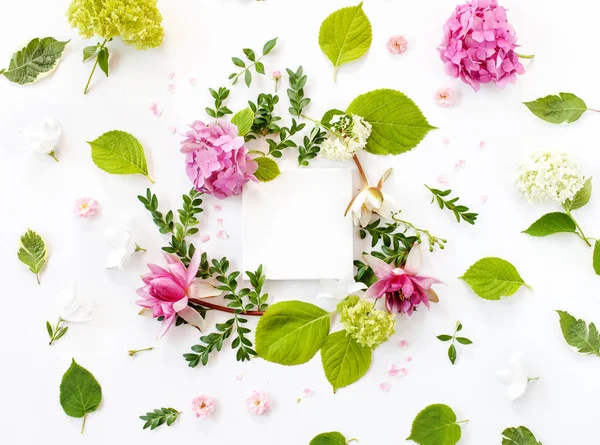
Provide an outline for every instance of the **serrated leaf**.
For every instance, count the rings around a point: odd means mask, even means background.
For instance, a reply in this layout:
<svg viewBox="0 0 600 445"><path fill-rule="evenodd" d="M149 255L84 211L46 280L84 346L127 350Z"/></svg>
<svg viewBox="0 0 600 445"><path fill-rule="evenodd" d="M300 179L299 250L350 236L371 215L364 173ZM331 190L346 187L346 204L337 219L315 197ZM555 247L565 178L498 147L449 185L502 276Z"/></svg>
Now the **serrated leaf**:
<svg viewBox="0 0 600 445"><path fill-rule="evenodd" d="M449 406L442 404L434 404L427 407L418 413L412 424L411 433L407 440L411 440L421 445L454 445L461 439L461 429L457 422L457 418L454 412Z"/></svg>
<svg viewBox="0 0 600 445"><path fill-rule="evenodd" d="M531 431L527 428L523 426L520 426L515 428L506 428L502 433L502 445L542 445L542 443L537 441L537 440Z"/></svg>
<svg viewBox="0 0 600 445"><path fill-rule="evenodd" d="M337 115L341 115L345 114L344 111L337 109L331 109L326 112L323 116L321 120L321 123L327 128L329 128L331 121L332 118Z"/></svg>
<svg viewBox="0 0 600 445"><path fill-rule="evenodd" d="M329 332L331 314L312 304L299 301L285 301L270 306L260 320L256 329L256 339L255 343L258 356L268 361L284 365L297 365L309 361L321 347Z"/></svg>
<svg viewBox="0 0 600 445"><path fill-rule="evenodd" d="M83 62L85 62L90 59L94 57L97 53L100 47L99 45L92 45L94 46L89 46L84 48L83 53Z"/></svg>
<svg viewBox="0 0 600 445"><path fill-rule="evenodd" d="M593 266L594 270L597 275L600 275L600 240L597 240L594 245L593 256Z"/></svg>
<svg viewBox="0 0 600 445"><path fill-rule="evenodd" d="M577 193L573 200L567 200L563 205L564 209L569 211L576 210L586 205L589 201L591 197L592 191L592 177L586 179L586 181L583 187Z"/></svg>
<svg viewBox="0 0 600 445"><path fill-rule="evenodd" d="M552 212L544 215L536 221L527 229L522 233L537 237L544 237L552 234L568 232L571 233L576 233L576 226L574 221L566 213L558 212Z"/></svg>
<svg viewBox="0 0 600 445"><path fill-rule="evenodd" d="M577 319L565 311L561 311L557 311L560 318L560 324L564 339L571 346L577 348L578 352L582 354L593 354L600 357L600 336L594 323L590 323L588 328L585 321Z"/></svg>
<svg viewBox="0 0 600 445"><path fill-rule="evenodd" d="M478 261L469 268L461 278L471 287L476 294L482 298L490 300L498 300L503 296L511 296L523 285L529 287L523 280L514 266L507 261L500 258L492 257L487 257Z"/></svg>
<svg viewBox="0 0 600 445"><path fill-rule="evenodd" d="M347 445L347 441L345 437L341 433L337 432L329 432L325 433L322 433L316 436L310 441L309 445Z"/></svg>
<svg viewBox="0 0 600 445"><path fill-rule="evenodd" d="M372 125L372 131L365 148L368 152L379 155L400 154L410 150L418 145L428 132L436 128L430 125L416 104L409 98L399 91L388 89L379 89L361 95L354 99L347 109L346 113L359 115Z"/></svg>
<svg viewBox="0 0 600 445"><path fill-rule="evenodd" d="M108 78L109 74L109 51L107 47L103 47L99 52L97 57L98 59L98 65Z"/></svg>
<svg viewBox="0 0 600 445"><path fill-rule="evenodd" d="M250 108L246 108L237 112L231 119L231 123L237 126L238 130L238 135L243 137L249 132L252 126L254 119L254 112Z"/></svg>
<svg viewBox="0 0 600 445"><path fill-rule="evenodd" d="M148 178L152 183L153 181L148 174L146 159L143 147L137 139L132 135L123 131L114 130L105 133L92 142L88 142L92 149L91 153L93 161L100 169L112 174L142 174Z"/></svg>
<svg viewBox="0 0 600 445"><path fill-rule="evenodd" d="M29 267L29 270L36 275L37 280L39 285L40 281L39 274L46 263L48 255L45 243L42 237L31 229L28 229L26 233L20 238L20 247L17 254L20 261Z"/></svg>
<svg viewBox="0 0 600 445"><path fill-rule="evenodd" d="M372 350L359 344L350 336L345 333L347 332L343 330L334 333L328 336L322 346L321 351L321 356L323 368L326 376L333 388L334 394L340 388L347 386L357 381L365 375L371 365L372 355Z"/></svg>
<svg viewBox="0 0 600 445"><path fill-rule="evenodd" d="M546 121L554 124L571 123L577 121L587 109L587 107L584 101L572 93L559 93L559 95L549 95L545 97L539 98L534 101L524 103L534 115Z"/></svg>
<svg viewBox="0 0 600 445"><path fill-rule="evenodd" d="M278 164L273 160L265 156L261 156L254 159L254 161L258 163L258 167L255 173L256 178L261 182L268 182L273 180L278 177L281 173Z"/></svg>
<svg viewBox="0 0 600 445"><path fill-rule="evenodd" d="M367 52L371 45L372 39L372 29L369 20L363 11L362 2L357 6L343 8L334 12L325 19L320 27L319 36L319 44L321 49L332 63L334 67L334 80L335 80L337 68L341 65L357 59L361 57Z"/></svg>
<svg viewBox="0 0 600 445"><path fill-rule="evenodd" d="M37 81L42 77L52 72L58 64L62 56L65 47L69 41L64 42L60 42L50 36L45 38L35 38L28 43L24 48L14 54L7 69L2 71L3 75L12 82L23 85L33 83Z"/></svg>
<svg viewBox="0 0 600 445"><path fill-rule="evenodd" d="M73 359L71 365L63 376L60 386L60 403L64 411L68 416L76 418L84 418L82 429L82 433L85 425L85 419L89 413L96 411L102 399L102 391L100 385L92 374L86 369L82 367Z"/></svg>

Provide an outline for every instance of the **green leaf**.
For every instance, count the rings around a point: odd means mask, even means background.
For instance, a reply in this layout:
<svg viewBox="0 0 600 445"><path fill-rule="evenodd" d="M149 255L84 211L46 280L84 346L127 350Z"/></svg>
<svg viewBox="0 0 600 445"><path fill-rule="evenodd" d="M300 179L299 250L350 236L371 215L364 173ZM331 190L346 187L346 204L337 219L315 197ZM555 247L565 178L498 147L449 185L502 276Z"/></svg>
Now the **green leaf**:
<svg viewBox="0 0 600 445"><path fill-rule="evenodd" d="M45 38L35 38L28 43L24 48L14 54L10 62L8 69L2 71L3 75L12 82L23 85L33 83L37 81L42 77L50 73L55 69L59 62L65 47L69 41L64 42L60 42L50 36Z"/></svg>
<svg viewBox="0 0 600 445"><path fill-rule="evenodd" d="M39 274L46 263L48 255L45 243L41 236L29 228L26 233L20 238L20 247L18 251L18 257L21 262L28 266L30 271L36 275L38 283L40 283Z"/></svg>
<svg viewBox="0 0 600 445"><path fill-rule="evenodd" d="M327 128L329 128L330 124L332 118L337 115L341 115L345 114L344 111L337 109L331 109L326 112L323 116L321 120L321 123Z"/></svg>
<svg viewBox="0 0 600 445"><path fill-rule="evenodd" d="M84 48L83 53L83 62L85 62L90 59L94 57L97 53L100 47L99 45L92 45L94 46L89 46Z"/></svg>
<svg viewBox="0 0 600 445"><path fill-rule="evenodd" d="M451 340L453 337L450 335L438 335L437 338L441 341L445 342Z"/></svg>
<svg viewBox="0 0 600 445"><path fill-rule="evenodd" d="M285 301L270 306L260 320L256 329L256 339L255 343L257 355L268 361L284 365L296 365L304 363L310 360L322 346L329 332L331 314L312 304L299 301Z"/></svg>
<svg viewBox="0 0 600 445"><path fill-rule="evenodd" d="M586 181L583 187L577 193L573 200L567 200L563 205L564 209L568 211L576 210L586 205L589 201L591 197L592 191L592 177L586 179Z"/></svg>
<svg viewBox="0 0 600 445"><path fill-rule="evenodd" d="M333 388L334 394L340 388L347 386L357 381L365 375L371 365L372 355L372 350L357 343L357 342L343 330L334 333L328 336L322 346L321 353L322 363L325 374Z"/></svg>
<svg viewBox="0 0 600 445"><path fill-rule="evenodd" d="M461 429L457 422L457 418L454 412L449 406L442 404L433 404L422 410L416 417L413 422L410 436L405 440L411 440L421 445L455 445L461 437Z"/></svg>
<svg viewBox="0 0 600 445"><path fill-rule="evenodd" d="M347 445L347 441L345 437L341 433L337 432L329 432L325 433L322 433L316 436L310 441L309 445Z"/></svg>
<svg viewBox="0 0 600 445"><path fill-rule="evenodd" d="M465 337L457 337L456 339L459 343L464 345L468 345L472 344L472 341L469 339Z"/></svg>
<svg viewBox="0 0 600 445"><path fill-rule="evenodd" d="M576 226L573 220L566 213L558 212L552 212L544 215L531 225L528 229L522 232L535 237L542 237L557 233L567 232L572 233L576 233Z"/></svg>
<svg viewBox="0 0 600 445"><path fill-rule="evenodd" d="M102 399L102 391L100 385L92 374L86 369L77 364L73 359L70 367L63 376L60 387L60 403L64 411L68 416L76 418L84 418L82 428L82 432L85 425L85 419L89 413L96 411Z"/></svg>
<svg viewBox="0 0 600 445"><path fill-rule="evenodd" d="M245 67L245 63L240 58L236 57L232 57L233 64L239 67L243 68Z"/></svg>
<svg viewBox="0 0 600 445"><path fill-rule="evenodd" d="M112 174L142 174L148 178L152 183L153 181L148 174L146 160L143 147L137 139L132 135L123 131L114 130L105 133L92 142L88 142L92 150L91 154L93 162L101 169Z"/></svg>
<svg viewBox="0 0 600 445"><path fill-rule="evenodd" d="M585 321L576 318L564 311L556 311L560 318L560 324L563 335L568 345L577 348L579 353L584 354L594 354L600 357L600 336L594 323L590 323L588 328Z"/></svg>
<svg viewBox="0 0 600 445"><path fill-rule="evenodd" d="M523 426L521 426L514 428L509 428L505 429L502 433L502 445L542 445L542 443L537 441L537 440L531 431L527 428Z"/></svg>
<svg viewBox="0 0 600 445"><path fill-rule="evenodd" d="M108 78L109 74L109 67L108 63L109 59L109 51L107 47L103 47L99 52L97 57L98 61L98 65Z"/></svg>
<svg viewBox="0 0 600 445"><path fill-rule="evenodd" d="M335 79L337 67L348 62L355 60L363 56L367 52L371 45L372 39L372 31L370 23L362 8L362 1L358 6L343 8L334 12L325 19L320 27L319 38L319 44L321 49L333 64L334 68L334 81Z"/></svg>
<svg viewBox="0 0 600 445"><path fill-rule="evenodd" d="M249 69L245 71L244 79L246 86L249 87L252 81L252 75Z"/></svg>
<svg viewBox="0 0 600 445"><path fill-rule="evenodd" d="M379 89L361 95L354 99L347 109L345 113L360 115L372 125L372 132L369 138L365 149L371 153L380 155L399 154L406 152L417 146L428 132L436 128L430 125L416 104L409 98L399 91L388 89Z"/></svg>
<svg viewBox="0 0 600 445"><path fill-rule="evenodd" d="M231 119L231 123L237 126L238 130L238 135L243 137L249 132L252 126L254 119L254 112L248 107L241 110L234 114Z"/></svg>
<svg viewBox="0 0 600 445"><path fill-rule="evenodd" d="M597 275L600 275L600 240L597 240L594 245L593 256L593 266L594 270Z"/></svg>
<svg viewBox="0 0 600 445"><path fill-rule="evenodd" d="M523 285L530 287L523 280L514 266L507 261L500 258L492 257L487 257L478 261L469 268L461 278L471 287L476 294L482 298L490 300L499 300L501 296L512 296Z"/></svg>
<svg viewBox="0 0 600 445"><path fill-rule="evenodd" d="M263 52L263 55L266 55L270 53L272 49L276 46L277 41L277 37L273 39L268 41L264 44L262 52Z"/></svg>
<svg viewBox="0 0 600 445"><path fill-rule="evenodd" d="M177 419L177 418L182 413L173 408L160 408L150 412L147 412L146 415L140 416L138 417L145 422L143 429L150 427L151 431L162 425L166 423L167 426L171 426Z"/></svg>
<svg viewBox="0 0 600 445"><path fill-rule="evenodd" d="M262 182L267 182L271 181L280 175L280 170L277 162L265 156L261 156L254 159L254 161L258 163L258 168L255 173L257 179Z"/></svg>
<svg viewBox="0 0 600 445"><path fill-rule="evenodd" d="M455 363L457 357L457 353L456 348L453 344L451 344L448 350L448 356L452 364L456 364Z"/></svg>
<svg viewBox="0 0 600 445"><path fill-rule="evenodd" d="M545 97L539 98L531 102L524 102L531 112L541 119L554 124L569 123L577 121L587 109L587 107L584 101L572 93L559 93L559 95L549 95Z"/></svg>

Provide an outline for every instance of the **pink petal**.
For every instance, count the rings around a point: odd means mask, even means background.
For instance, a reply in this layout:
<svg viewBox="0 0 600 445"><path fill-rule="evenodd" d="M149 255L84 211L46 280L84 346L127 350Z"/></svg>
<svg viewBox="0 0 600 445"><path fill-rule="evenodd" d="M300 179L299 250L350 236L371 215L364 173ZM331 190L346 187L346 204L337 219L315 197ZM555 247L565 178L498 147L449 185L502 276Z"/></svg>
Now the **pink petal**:
<svg viewBox="0 0 600 445"><path fill-rule="evenodd" d="M403 359L407 362L411 362L412 360L412 356L408 355L410 356L407 356Z"/></svg>
<svg viewBox="0 0 600 445"><path fill-rule="evenodd" d="M382 260L375 257L369 255L365 255L364 259L367 265L368 265L372 268L375 275L381 280L386 279L392 276L392 272L393 268Z"/></svg>
<svg viewBox="0 0 600 445"><path fill-rule="evenodd" d="M312 397L314 395L314 391L310 388L304 388L303 393L303 397L308 398L308 397Z"/></svg>
<svg viewBox="0 0 600 445"><path fill-rule="evenodd" d="M168 132L172 134L175 134L177 130L176 127L176 126L171 125L167 127Z"/></svg>
<svg viewBox="0 0 600 445"><path fill-rule="evenodd" d="M388 369L387 374L392 377L393 377L399 374L400 368L396 367L396 365L392 364L390 368Z"/></svg>
<svg viewBox="0 0 600 445"><path fill-rule="evenodd" d="M201 242L204 243L210 240L210 235L209 235L206 233L202 233L200 239Z"/></svg>
<svg viewBox="0 0 600 445"><path fill-rule="evenodd" d="M228 239L229 237L228 233L224 230L219 230L218 234L217 232L217 237L220 239Z"/></svg>
<svg viewBox="0 0 600 445"><path fill-rule="evenodd" d="M486 142L484 141L480 141L479 146L480 149L484 149L486 146Z"/></svg>
<svg viewBox="0 0 600 445"><path fill-rule="evenodd" d="M481 194L480 199L481 204L485 204L487 202L488 196L489 195L482 195Z"/></svg>
<svg viewBox="0 0 600 445"><path fill-rule="evenodd" d="M169 73L167 77L168 77L168 80L172 80L174 78L175 74L176 73L172 72L170 73Z"/></svg>
<svg viewBox="0 0 600 445"><path fill-rule="evenodd" d="M196 249L192 258L187 268L187 280L189 285L194 279L198 271L200 264L202 252L198 249Z"/></svg>
<svg viewBox="0 0 600 445"><path fill-rule="evenodd" d="M155 103L151 103L148 107L149 110L155 110L157 108L157 104Z"/></svg>
<svg viewBox="0 0 600 445"><path fill-rule="evenodd" d="M188 81L191 86L195 86L197 82L197 81L194 77L190 77Z"/></svg>
<svg viewBox="0 0 600 445"><path fill-rule="evenodd" d="M386 280L382 280L375 283L368 288L365 293L365 298L381 298L388 289L389 284Z"/></svg>
<svg viewBox="0 0 600 445"><path fill-rule="evenodd" d="M400 368L398 373L398 377L404 377L408 374L408 370L407 369L403 367L404 368Z"/></svg>
<svg viewBox="0 0 600 445"><path fill-rule="evenodd" d="M213 208L215 211L216 212L221 212L222 210L222 206L218 204L213 204Z"/></svg>
<svg viewBox="0 0 600 445"><path fill-rule="evenodd" d="M450 139L448 138L444 138L443 140L443 144L447 146L450 145Z"/></svg>
<svg viewBox="0 0 600 445"><path fill-rule="evenodd" d="M387 382L382 382L379 387L381 391L386 392L388 392L390 389L390 383L386 381Z"/></svg>
<svg viewBox="0 0 600 445"><path fill-rule="evenodd" d="M449 184L449 181L446 175L440 174L437 178L437 182L440 184L447 185Z"/></svg>
<svg viewBox="0 0 600 445"><path fill-rule="evenodd" d="M160 330L159 331L157 335L157 339L159 339L163 337L166 333L172 326L177 318L175 314L173 316L167 317L162 321Z"/></svg>
<svg viewBox="0 0 600 445"><path fill-rule="evenodd" d="M243 378L244 374L237 374L235 377L236 380L241 381Z"/></svg>
<svg viewBox="0 0 600 445"><path fill-rule="evenodd" d="M407 349L409 346L409 342L406 340L402 340L399 342L399 346L403 349Z"/></svg>
<svg viewBox="0 0 600 445"><path fill-rule="evenodd" d="M221 218L217 219L217 224L218 222L219 226L223 227L223 220L224 219Z"/></svg>
<svg viewBox="0 0 600 445"><path fill-rule="evenodd" d="M171 84L169 84L167 88L167 91L171 93L175 93L176 88L175 85Z"/></svg>

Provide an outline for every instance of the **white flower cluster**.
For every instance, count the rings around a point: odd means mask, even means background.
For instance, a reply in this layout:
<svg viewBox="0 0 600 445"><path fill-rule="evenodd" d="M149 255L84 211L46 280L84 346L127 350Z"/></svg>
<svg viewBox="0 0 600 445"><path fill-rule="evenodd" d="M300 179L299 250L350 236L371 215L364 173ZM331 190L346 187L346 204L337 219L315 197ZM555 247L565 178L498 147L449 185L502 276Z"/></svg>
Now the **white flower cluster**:
<svg viewBox="0 0 600 445"><path fill-rule="evenodd" d="M517 184L520 191L529 201L555 200L561 204L568 200L573 199L582 188L585 182L580 166L575 160L566 153L554 152L535 152L519 166Z"/></svg>
<svg viewBox="0 0 600 445"><path fill-rule="evenodd" d="M341 114L333 117L330 122L331 133L321 146L321 153L326 158L334 160L350 160L356 153L364 148L371 133L372 128L371 124L358 115L351 115Z"/></svg>

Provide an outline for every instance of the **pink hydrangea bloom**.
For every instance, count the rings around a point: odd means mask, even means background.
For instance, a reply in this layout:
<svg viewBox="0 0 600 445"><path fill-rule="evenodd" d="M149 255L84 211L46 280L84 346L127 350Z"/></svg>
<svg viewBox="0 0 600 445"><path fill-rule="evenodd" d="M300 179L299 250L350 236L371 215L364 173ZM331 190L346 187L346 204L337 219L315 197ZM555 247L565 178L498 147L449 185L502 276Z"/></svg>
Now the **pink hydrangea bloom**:
<svg viewBox="0 0 600 445"><path fill-rule="evenodd" d="M439 89L435 94L435 100L438 105L445 108L450 106L454 104L455 96L455 91L451 88L445 88L443 89Z"/></svg>
<svg viewBox="0 0 600 445"><path fill-rule="evenodd" d="M196 417L206 417L210 415L214 411L215 407L215 402L213 398L204 394L197 397L192 400L192 410Z"/></svg>
<svg viewBox="0 0 600 445"><path fill-rule="evenodd" d="M261 415L267 412L270 406L267 394L261 391L253 391L253 393L247 398L246 403L248 410L253 413L257 415Z"/></svg>
<svg viewBox="0 0 600 445"><path fill-rule="evenodd" d="M525 70L519 59L519 55L515 52L517 39L513 28L508 22L505 8L498 5L497 0L473 0L457 7L443 28L444 32L443 40L438 49L441 58L445 65L446 73L455 78L459 77L476 91L480 90L480 84L493 82L502 89L508 82L515 83L517 78L517 74L523 74Z"/></svg>
<svg viewBox="0 0 600 445"><path fill-rule="evenodd" d="M388 51L392 54L399 54L404 53L407 49L408 41L404 36L400 35L396 35L389 38L387 43L387 47Z"/></svg>
<svg viewBox="0 0 600 445"><path fill-rule="evenodd" d="M97 201L91 198L87 197L83 197L77 199L75 203L74 211L78 216L83 218L87 218L95 214L97 209L98 205Z"/></svg>
<svg viewBox="0 0 600 445"><path fill-rule="evenodd" d="M186 133L187 138L182 142L181 152L186 154L186 171L196 190L205 193L210 194L222 199L241 193L243 186L250 180L257 181L254 174L258 167L257 163L251 159L245 146L243 137L238 136L237 126L223 120L219 120L208 125L196 120L191 126L191 130Z"/></svg>

